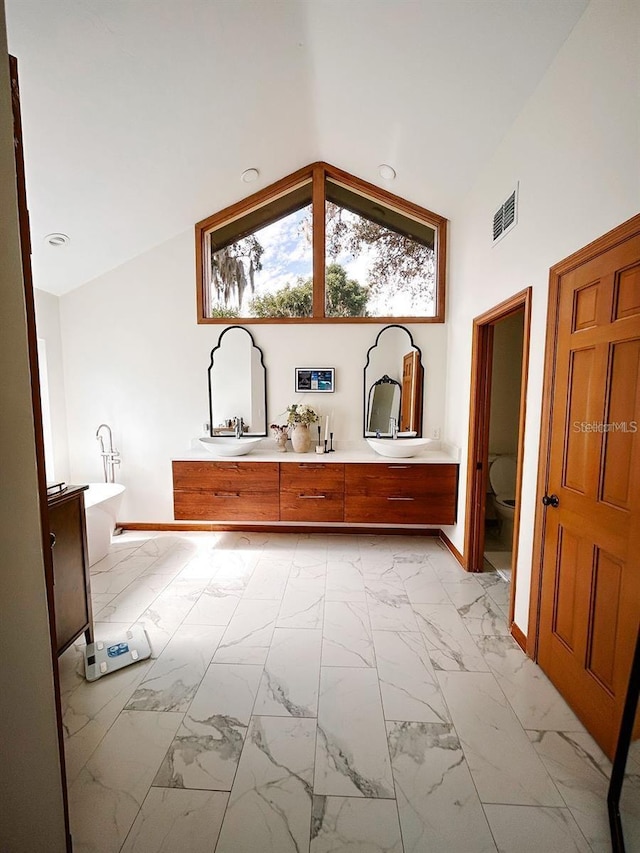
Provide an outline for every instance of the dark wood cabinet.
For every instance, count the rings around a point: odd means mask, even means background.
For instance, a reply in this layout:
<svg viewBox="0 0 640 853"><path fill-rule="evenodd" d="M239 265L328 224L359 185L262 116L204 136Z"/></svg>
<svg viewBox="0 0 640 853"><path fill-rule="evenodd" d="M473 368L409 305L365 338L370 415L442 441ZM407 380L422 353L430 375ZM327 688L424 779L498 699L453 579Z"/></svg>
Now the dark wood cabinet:
<svg viewBox="0 0 640 853"><path fill-rule="evenodd" d="M175 461L173 465L174 505L174 517L179 520L238 521L279 521L279 463L229 462L191 462Z"/></svg>
<svg viewBox="0 0 640 853"><path fill-rule="evenodd" d="M260 521L388 524L393 526L406 524L421 525L454 524L456 519L458 467L455 463L417 464L402 460L386 463L332 463L311 460L307 462L173 461L174 517L178 520L205 521Z"/></svg>
<svg viewBox="0 0 640 853"><path fill-rule="evenodd" d="M67 648L84 632L88 643L92 641L92 616L84 502L84 492L87 486L69 486L65 491L48 497L48 507L50 542L52 553L54 592L54 607L56 631L56 647L59 655Z"/></svg>
<svg viewBox="0 0 640 853"><path fill-rule="evenodd" d="M280 472L280 517L281 521L342 522L344 518L344 464L312 462L282 464Z"/></svg>
<svg viewBox="0 0 640 853"><path fill-rule="evenodd" d="M355 523L425 524L454 524L456 516L458 466L454 464L440 464L418 465L400 462L387 464L373 463L354 464L345 466L345 521Z"/></svg>

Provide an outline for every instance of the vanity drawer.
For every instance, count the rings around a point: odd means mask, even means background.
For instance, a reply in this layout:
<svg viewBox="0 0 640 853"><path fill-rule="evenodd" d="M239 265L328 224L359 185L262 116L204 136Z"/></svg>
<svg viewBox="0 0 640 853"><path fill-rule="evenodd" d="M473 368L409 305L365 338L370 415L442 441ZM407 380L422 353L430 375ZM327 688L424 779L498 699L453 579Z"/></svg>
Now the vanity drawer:
<svg viewBox="0 0 640 853"><path fill-rule="evenodd" d="M176 520L231 521L279 521L279 504L277 491L256 493L238 491L231 485L217 491L194 491L178 490L174 491L174 516Z"/></svg>
<svg viewBox="0 0 640 853"><path fill-rule="evenodd" d="M280 463L280 490L304 491L310 489L336 491L342 493L344 489L344 465L318 462L302 462L298 463Z"/></svg>
<svg viewBox="0 0 640 853"><path fill-rule="evenodd" d="M451 464L417 465L397 463L383 464L359 464L347 466L345 476L345 522L427 524L454 524L456 513L458 465Z"/></svg>
<svg viewBox="0 0 640 853"><path fill-rule="evenodd" d="M342 522L344 517L344 465L318 462L282 463L280 467L280 517L282 521L335 522Z"/></svg>
<svg viewBox="0 0 640 853"><path fill-rule="evenodd" d="M278 463L260 462L211 461L195 462L175 461L173 465L173 490L232 492L245 493L278 492L279 476Z"/></svg>

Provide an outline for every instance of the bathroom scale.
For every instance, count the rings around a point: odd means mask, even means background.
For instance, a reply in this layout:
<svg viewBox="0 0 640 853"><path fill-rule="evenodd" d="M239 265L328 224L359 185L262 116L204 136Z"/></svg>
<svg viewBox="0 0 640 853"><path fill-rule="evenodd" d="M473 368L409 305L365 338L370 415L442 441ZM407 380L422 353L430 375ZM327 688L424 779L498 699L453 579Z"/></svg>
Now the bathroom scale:
<svg viewBox="0 0 640 853"><path fill-rule="evenodd" d="M85 676L88 681L93 681L141 660L145 660L151 656L151 648L146 631L142 625L134 625L126 632L125 636L106 641L96 641L87 645L85 649Z"/></svg>

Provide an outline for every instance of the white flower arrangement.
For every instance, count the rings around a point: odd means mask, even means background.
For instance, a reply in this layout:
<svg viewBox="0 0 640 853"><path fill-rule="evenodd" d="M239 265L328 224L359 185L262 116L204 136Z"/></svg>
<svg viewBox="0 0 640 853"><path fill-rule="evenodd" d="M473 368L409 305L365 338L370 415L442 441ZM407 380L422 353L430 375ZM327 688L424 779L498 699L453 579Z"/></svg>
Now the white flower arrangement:
<svg viewBox="0 0 640 853"><path fill-rule="evenodd" d="M287 407L287 423L290 425L302 424L307 425L317 422L320 418L317 414L309 405L300 403L302 404L292 404Z"/></svg>

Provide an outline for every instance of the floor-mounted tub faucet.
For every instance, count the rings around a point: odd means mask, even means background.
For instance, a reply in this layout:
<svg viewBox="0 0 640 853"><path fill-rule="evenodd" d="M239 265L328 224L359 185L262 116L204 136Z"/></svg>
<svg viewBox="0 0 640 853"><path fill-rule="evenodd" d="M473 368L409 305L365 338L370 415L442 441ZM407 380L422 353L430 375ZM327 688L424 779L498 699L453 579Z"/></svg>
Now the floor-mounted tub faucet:
<svg viewBox="0 0 640 853"><path fill-rule="evenodd" d="M121 463L120 453L114 448L113 444L112 431L108 424L104 423L99 426L96 432L96 437L100 445L100 453L103 463L104 478L106 483L115 483L115 466ZM101 432L105 429L108 435L108 448L106 451L103 436Z"/></svg>

